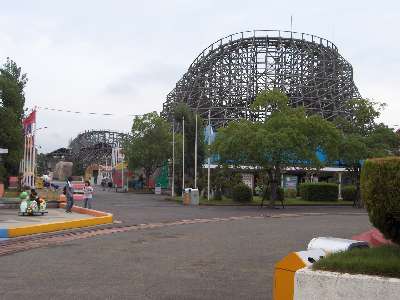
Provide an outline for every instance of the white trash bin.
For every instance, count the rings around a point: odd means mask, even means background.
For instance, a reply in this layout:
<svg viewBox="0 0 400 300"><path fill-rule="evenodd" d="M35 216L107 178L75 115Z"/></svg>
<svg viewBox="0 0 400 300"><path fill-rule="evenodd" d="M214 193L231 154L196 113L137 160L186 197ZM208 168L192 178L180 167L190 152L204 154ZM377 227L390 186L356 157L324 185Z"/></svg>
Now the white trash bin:
<svg viewBox="0 0 400 300"><path fill-rule="evenodd" d="M369 246L367 242L363 241L354 240L346 239L331 237L318 237L312 239L309 243L307 249L310 250L317 249L321 249L327 253L334 253L342 251L346 251L357 248L368 248Z"/></svg>
<svg viewBox="0 0 400 300"><path fill-rule="evenodd" d="M190 192L190 204L193 205L199 205L199 190L197 189L191 189Z"/></svg>

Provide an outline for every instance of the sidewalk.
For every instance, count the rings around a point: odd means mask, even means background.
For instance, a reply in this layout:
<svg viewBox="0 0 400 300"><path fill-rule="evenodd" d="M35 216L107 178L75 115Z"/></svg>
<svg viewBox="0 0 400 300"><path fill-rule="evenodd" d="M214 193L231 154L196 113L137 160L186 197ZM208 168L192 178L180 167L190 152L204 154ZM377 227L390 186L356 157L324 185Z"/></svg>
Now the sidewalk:
<svg viewBox="0 0 400 300"><path fill-rule="evenodd" d="M112 223L113 216L110 214L78 207L73 207L73 213L65 213L65 209L61 208L57 209L48 208L48 213L43 216L18 216L18 209L0 209L0 238L7 238L27 235L40 233L57 231L61 230L91 226L103 224ZM62 206L65 204L59 204Z"/></svg>

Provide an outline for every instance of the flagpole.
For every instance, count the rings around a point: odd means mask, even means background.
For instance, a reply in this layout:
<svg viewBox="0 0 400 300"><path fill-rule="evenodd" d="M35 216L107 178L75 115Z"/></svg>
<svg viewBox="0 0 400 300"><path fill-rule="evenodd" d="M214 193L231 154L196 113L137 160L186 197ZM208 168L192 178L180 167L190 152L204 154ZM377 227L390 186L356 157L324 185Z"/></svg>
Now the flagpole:
<svg viewBox="0 0 400 300"><path fill-rule="evenodd" d="M36 164L36 149L35 144L36 126L36 106L35 108L35 120L33 128L32 137L32 188L35 188L35 182Z"/></svg>
<svg viewBox="0 0 400 300"><path fill-rule="evenodd" d="M184 194L185 184L184 179L185 181L185 167L184 156L185 150L184 152L185 138L185 122L184 117L183 115L182 124L183 128L182 143L182 198Z"/></svg>
<svg viewBox="0 0 400 300"><path fill-rule="evenodd" d="M174 185L175 171L175 120L173 120L173 124L172 139L172 179L171 196L174 197L175 195Z"/></svg>
<svg viewBox="0 0 400 300"><path fill-rule="evenodd" d="M26 163L27 141L27 137L25 127L24 128L24 149L22 165L22 187L23 189L26 184L25 182L26 170Z"/></svg>
<svg viewBox="0 0 400 300"><path fill-rule="evenodd" d="M196 110L195 121L195 164L194 168L195 172L194 181L194 188L197 189L197 146L198 132L197 134L198 127L197 112Z"/></svg>
<svg viewBox="0 0 400 300"><path fill-rule="evenodd" d="M208 184L207 182L208 188L207 199L209 202L210 198L210 155L209 153L208 160ZM210 137L211 133L210 116L210 111L209 109L208 120L208 146L212 145L211 144L211 140ZM210 148L209 146L208 148Z"/></svg>

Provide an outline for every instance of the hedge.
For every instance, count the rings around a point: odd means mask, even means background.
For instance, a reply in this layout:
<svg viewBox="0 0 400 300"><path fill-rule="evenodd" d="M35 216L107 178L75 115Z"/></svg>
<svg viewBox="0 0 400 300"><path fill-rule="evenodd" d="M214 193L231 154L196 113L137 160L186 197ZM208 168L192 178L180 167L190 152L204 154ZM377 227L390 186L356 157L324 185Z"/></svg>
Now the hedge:
<svg viewBox="0 0 400 300"><path fill-rule="evenodd" d="M318 183L304 183L300 184L300 195L303 200L314 201L334 201L338 199L338 184L320 182Z"/></svg>
<svg viewBox="0 0 400 300"><path fill-rule="evenodd" d="M362 168L361 175L361 196L366 206L371 223L382 232L385 237L400 245L400 157L386 157L366 160Z"/></svg>
<svg viewBox="0 0 400 300"><path fill-rule="evenodd" d="M232 198L234 201L241 202L250 202L252 199L252 190L246 184L242 183L235 185L232 190Z"/></svg>
<svg viewBox="0 0 400 300"><path fill-rule="evenodd" d="M354 202L356 198L356 193L357 191L355 186L353 185L349 185L347 186L343 186L341 192L343 200L348 201L352 201Z"/></svg>

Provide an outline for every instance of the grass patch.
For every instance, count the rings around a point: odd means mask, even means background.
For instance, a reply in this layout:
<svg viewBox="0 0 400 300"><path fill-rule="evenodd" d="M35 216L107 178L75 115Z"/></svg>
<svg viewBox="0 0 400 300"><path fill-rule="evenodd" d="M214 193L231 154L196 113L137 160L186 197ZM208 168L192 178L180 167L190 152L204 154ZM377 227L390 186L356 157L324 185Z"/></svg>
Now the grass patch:
<svg viewBox="0 0 400 300"><path fill-rule="evenodd" d="M233 201L231 198L223 197L219 200L210 199L208 202L207 198L200 198L200 205L256 205L254 206L261 205L262 198L258 196L254 196L252 202L242 203ZM301 205L311 205L309 206L318 205L335 205L342 206L342 205L349 206L353 205L347 201L309 201L297 198L290 198L284 200L284 205L290 206ZM178 196L173 198L169 197L165 198L170 201L174 201L178 203L182 203L182 197ZM278 201L274 204L277 206L280 206L282 202ZM264 201L264 205L266 206L268 205L268 201Z"/></svg>
<svg viewBox="0 0 400 300"><path fill-rule="evenodd" d="M38 194L40 197L44 197L47 200L58 200L59 198L60 192L48 190L41 189L37 189ZM18 198L19 200L20 191L12 190L6 190L4 196L4 198Z"/></svg>
<svg viewBox="0 0 400 300"><path fill-rule="evenodd" d="M5 190L5 193L3 197L6 198L16 198L18 197L20 192L16 190Z"/></svg>
<svg viewBox="0 0 400 300"><path fill-rule="evenodd" d="M320 260L313 264L313 270L320 270L354 274L375 275L386 277L391 277L400 278L400 246L387 245L375 248L357 249L349 251L336 253L329 255L325 258Z"/></svg>

